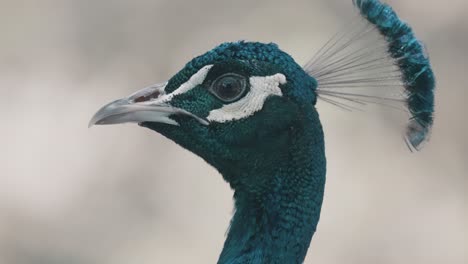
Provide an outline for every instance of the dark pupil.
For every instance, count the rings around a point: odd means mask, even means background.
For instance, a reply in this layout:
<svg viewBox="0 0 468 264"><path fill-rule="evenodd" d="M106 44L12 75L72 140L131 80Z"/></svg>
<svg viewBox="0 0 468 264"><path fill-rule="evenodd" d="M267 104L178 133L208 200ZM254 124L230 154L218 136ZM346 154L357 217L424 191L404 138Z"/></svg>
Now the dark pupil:
<svg viewBox="0 0 468 264"><path fill-rule="evenodd" d="M242 81L235 77L231 76L226 76L218 81L215 87L217 95L222 99L228 100L232 100L234 99L242 93Z"/></svg>

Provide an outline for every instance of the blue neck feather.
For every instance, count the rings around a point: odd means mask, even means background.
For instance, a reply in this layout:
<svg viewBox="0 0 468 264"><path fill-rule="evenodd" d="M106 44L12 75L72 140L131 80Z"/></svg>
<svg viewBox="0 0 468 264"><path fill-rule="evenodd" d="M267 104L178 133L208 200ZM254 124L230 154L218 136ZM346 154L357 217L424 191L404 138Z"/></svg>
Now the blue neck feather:
<svg viewBox="0 0 468 264"><path fill-rule="evenodd" d="M224 248L219 260L218 264L257 263L302 263L304 259L319 219L324 190L326 166L322 128L315 111L307 111L310 115L302 124L293 126L284 137L288 142L288 149L282 152L275 160L263 160L267 164L251 170L241 177L248 176L253 178L259 176L266 179L267 190L247 190L237 186L235 194L235 211ZM270 167L265 172L265 167Z"/></svg>

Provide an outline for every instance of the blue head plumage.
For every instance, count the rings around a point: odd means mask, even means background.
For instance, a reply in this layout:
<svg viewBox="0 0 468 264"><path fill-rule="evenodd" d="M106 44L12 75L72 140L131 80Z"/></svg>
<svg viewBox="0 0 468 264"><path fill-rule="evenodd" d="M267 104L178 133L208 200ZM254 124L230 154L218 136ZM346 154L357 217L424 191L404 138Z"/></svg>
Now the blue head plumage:
<svg viewBox="0 0 468 264"><path fill-rule="evenodd" d="M249 72L250 76L265 76L269 74L280 72L286 75L289 84L289 88L282 91L289 96L297 98L299 100L306 100L310 103L316 104L316 97L314 92L317 86L315 79L306 73L294 60L290 55L279 49L275 43L263 44L265 43L238 41L240 42L224 43L202 55L195 58L191 61L176 75L172 79L166 89L170 92L187 80L201 68L206 65L229 61L234 62L236 61L244 63L250 67Z"/></svg>

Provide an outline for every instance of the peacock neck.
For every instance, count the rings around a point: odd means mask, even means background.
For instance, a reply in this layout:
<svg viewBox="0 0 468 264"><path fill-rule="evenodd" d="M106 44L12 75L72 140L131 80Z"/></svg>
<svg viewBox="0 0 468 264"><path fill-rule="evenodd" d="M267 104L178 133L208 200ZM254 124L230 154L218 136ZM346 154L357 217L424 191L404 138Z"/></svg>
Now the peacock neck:
<svg viewBox="0 0 468 264"><path fill-rule="evenodd" d="M238 177L243 179L260 178L264 179L262 186L256 189L251 187L247 188L240 186L235 186L235 211L224 247L219 260L217 264L234 264L247 263L252 264L269 263L294 264L303 262L319 219L323 196L325 181L326 166L322 128L317 118L313 118L315 122L308 122L304 125L299 124L291 127L285 136L288 145L287 149L282 149L282 154L275 160L268 159L269 155L264 155L267 166L255 166ZM257 160L256 164L261 164L263 160Z"/></svg>

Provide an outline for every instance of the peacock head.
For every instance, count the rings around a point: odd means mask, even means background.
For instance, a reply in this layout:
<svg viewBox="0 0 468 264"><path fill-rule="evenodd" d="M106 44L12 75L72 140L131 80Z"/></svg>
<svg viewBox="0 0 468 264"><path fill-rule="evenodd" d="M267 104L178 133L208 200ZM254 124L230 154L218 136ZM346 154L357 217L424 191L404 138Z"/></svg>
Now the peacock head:
<svg viewBox="0 0 468 264"><path fill-rule="evenodd" d="M253 179L242 179L243 172L258 169L265 171L267 165L279 161L289 147L291 130L302 126L310 111L315 111L317 82L304 71L289 55L282 51L274 44L268 44L244 42L236 42L223 44L189 62L186 66L166 83L148 87L133 94L126 98L115 101L101 108L92 119L90 125L116 124L132 122L154 130L201 157L217 169L234 188L243 186Z"/></svg>
<svg viewBox="0 0 468 264"><path fill-rule="evenodd" d="M225 43L194 59L166 83L149 87L104 106L91 120L90 125L99 124L137 123L161 134L204 159L219 171L235 191L236 209L219 263L302 263L319 220L325 183L326 163L323 132L315 105L319 96L325 102L346 110L352 110L368 104L383 104L391 107L400 103L411 115L405 136L409 148L418 150L427 139L433 122L435 80L425 49L415 37L411 28L399 19L391 7L376 0L355 0L355 4L364 19L352 24L342 33L336 34L303 68L274 44L243 42ZM399 94L391 97L379 95L384 88ZM379 89L377 94L364 92L369 87Z"/></svg>

